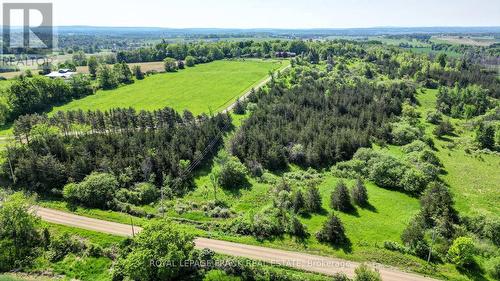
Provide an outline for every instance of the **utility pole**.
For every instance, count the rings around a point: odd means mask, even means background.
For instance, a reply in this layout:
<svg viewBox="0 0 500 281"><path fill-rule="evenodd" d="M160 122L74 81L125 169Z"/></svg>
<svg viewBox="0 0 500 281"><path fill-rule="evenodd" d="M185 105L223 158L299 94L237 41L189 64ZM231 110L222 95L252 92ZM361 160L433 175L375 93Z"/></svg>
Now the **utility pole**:
<svg viewBox="0 0 500 281"><path fill-rule="evenodd" d="M135 238L135 234L133 220L132 216L130 215L131 226L132 230L132 237Z"/></svg>
<svg viewBox="0 0 500 281"><path fill-rule="evenodd" d="M162 184L161 189L161 196L160 209L162 216L163 219L164 217L165 210L164 207L164 184Z"/></svg>
<svg viewBox="0 0 500 281"><path fill-rule="evenodd" d="M11 160L10 155L10 146L7 146L7 156L10 170L12 181L13 179L14 186L16 183L16 176L15 176Z"/></svg>

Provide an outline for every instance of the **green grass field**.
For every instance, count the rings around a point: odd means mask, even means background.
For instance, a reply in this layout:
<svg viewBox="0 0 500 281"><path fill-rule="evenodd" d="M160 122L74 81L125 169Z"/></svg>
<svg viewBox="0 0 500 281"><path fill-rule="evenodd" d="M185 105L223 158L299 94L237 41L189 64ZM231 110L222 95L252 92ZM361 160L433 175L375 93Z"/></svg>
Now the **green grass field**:
<svg viewBox="0 0 500 281"><path fill-rule="evenodd" d="M450 187L454 195L457 209L464 214L483 214L497 216L500 212L500 207L498 203L500 200L500 172L500 158L498 155L481 153L466 153L464 148L473 141L474 133L469 131L465 126L466 120L450 119L456 128L457 136L451 137L447 141L434 138L437 150L436 153L444 165L444 169L448 172L441 177ZM424 120L427 111L435 109L437 90L427 90L423 93L418 95L418 99L421 105L419 109ZM426 130L428 135L432 136L432 130L436 126L426 123ZM451 147L451 141L453 141L455 147Z"/></svg>
<svg viewBox="0 0 500 281"><path fill-rule="evenodd" d="M105 110L120 107L132 107L138 110L154 110L168 106L180 111L187 109L196 114L212 111L220 111L237 99L238 97L258 84L267 77L268 73L286 65L287 61L240 60L236 61L223 60L210 63L197 65L192 68L187 68L174 73L164 73L150 76L141 81L137 81L131 85L123 86L117 89L106 91L100 90L94 95L74 101L62 106L53 108L52 112L82 109L87 110Z"/></svg>

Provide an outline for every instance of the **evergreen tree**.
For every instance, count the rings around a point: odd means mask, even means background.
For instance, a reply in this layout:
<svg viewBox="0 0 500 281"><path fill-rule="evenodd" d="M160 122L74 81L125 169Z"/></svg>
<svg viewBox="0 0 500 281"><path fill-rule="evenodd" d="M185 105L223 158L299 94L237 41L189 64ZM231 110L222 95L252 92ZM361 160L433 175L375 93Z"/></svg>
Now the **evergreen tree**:
<svg viewBox="0 0 500 281"><path fill-rule="evenodd" d="M303 194L301 190L296 190L292 195L292 209L295 213L299 213L304 209L305 205L304 195Z"/></svg>
<svg viewBox="0 0 500 281"><path fill-rule="evenodd" d="M350 197L349 192L347 187L343 181L339 181L337 185L331 195L331 208L337 210L346 212L352 210L353 208Z"/></svg>
<svg viewBox="0 0 500 281"><path fill-rule="evenodd" d="M88 60L88 66L89 72L91 76L91 77L95 79L97 75L99 64L97 59L95 56L91 56Z"/></svg>
<svg viewBox="0 0 500 281"><path fill-rule="evenodd" d="M233 112L236 114L241 115L245 114L245 110L244 106L240 100L241 99L237 99L237 100L234 107Z"/></svg>
<svg viewBox="0 0 500 281"><path fill-rule="evenodd" d="M331 214L328 219L324 224L322 229L317 233L316 232L316 237L320 242L325 243L329 243L337 246L342 245L347 242L347 239L343 225L341 221L338 217L333 214Z"/></svg>
<svg viewBox="0 0 500 281"><path fill-rule="evenodd" d="M364 206L368 205L368 195L367 190L363 182L360 178L358 178L355 185L353 187L351 193L353 202L358 205L360 206Z"/></svg>
<svg viewBox="0 0 500 281"><path fill-rule="evenodd" d="M144 74L141 69L140 65L137 65L133 67L133 69L134 75L137 80L143 80L145 78Z"/></svg>
<svg viewBox="0 0 500 281"><path fill-rule="evenodd" d="M321 196L317 187L311 186L307 188L305 198L305 206L307 211L311 213L313 213L318 212L322 210L322 201Z"/></svg>
<svg viewBox="0 0 500 281"><path fill-rule="evenodd" d="M481 148L484 149L488 149L493 150L495 145L495 130L493 126L487 126L482 123L481 122L476 132L476 140Z"/></svg>

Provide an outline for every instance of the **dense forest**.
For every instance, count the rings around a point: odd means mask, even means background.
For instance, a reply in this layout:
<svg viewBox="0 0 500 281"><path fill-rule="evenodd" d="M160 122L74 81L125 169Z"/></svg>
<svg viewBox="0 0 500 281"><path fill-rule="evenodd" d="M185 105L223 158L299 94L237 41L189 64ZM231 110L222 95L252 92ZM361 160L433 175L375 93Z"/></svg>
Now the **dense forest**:
<svg viewBox="0 0 500 281"><path fill-rule="evenodd" d="M41 193L52 193L61 195L63 186L68 183L81 181L94 172L114 174L122 188L132 188L135 184L144 182L154 184L159 187L165 185L170 188L170 195L181 195L192 187L192 171L212 157L222 143L221 137L232 128L231 120L228 115L221 114L213 117L203 116L195 117L186 110L182 116L170 108L152 112L136 112L132 109L119 109L103 112L61 112L50 118L40 115L29 115L21 117L15 122L14 131L20 144L8 149L4 168L18 186L22 186ZM111 206L104 204L98 207Z"/></svg>

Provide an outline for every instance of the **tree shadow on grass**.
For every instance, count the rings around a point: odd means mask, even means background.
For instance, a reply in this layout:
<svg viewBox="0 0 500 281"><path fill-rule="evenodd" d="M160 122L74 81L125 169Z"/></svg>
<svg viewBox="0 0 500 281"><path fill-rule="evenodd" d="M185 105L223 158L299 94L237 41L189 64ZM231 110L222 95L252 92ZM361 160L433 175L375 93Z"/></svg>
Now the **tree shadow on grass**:
<svg viewBox="0 0 500 281"><path fill-rule="evenodd" d="M237 198L241 197L242 193L240 192L243 190L249 190L252 188L252 184L247 180L249 179L244 179L246 180L237 187L233 188L223 188L224 192L225 193Z"/></svg>
<svg viewBox="0 0 500 281"><path fill-rule="evenodd" d="M467 268L461 268L457 267L457 270L462 274L467 276L470 280L477 281L487 281L488 279L484 277L485 272L484 271L477 263L478 262L475 262Z"/></svg>
<svg viewBox="0 0 500 281"><path fill-rule="evenodd" d="M341 244L326 243L326 244L331 246L333 249L337 250L341 250L345 253L348 254L352 253L352 243L349 238L346 238L346 241Z"/></svg>
<svg viewBox="0 0 500 281"><path fill-rule="evenodd" d="M372 203L366 202L368 203L358 206L362 209L370 211L374 213L378 213L378 211L376 207L371 204Z"/></svg>

